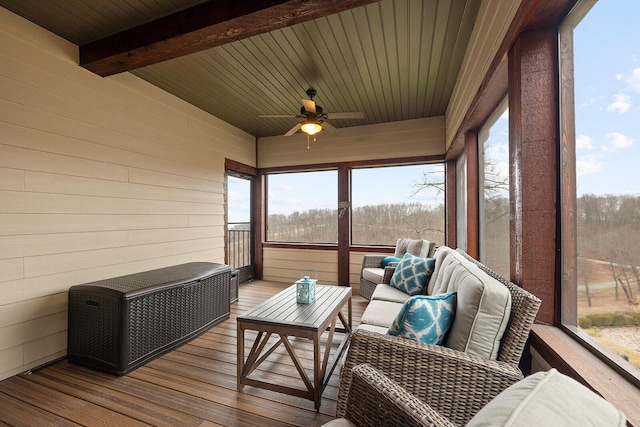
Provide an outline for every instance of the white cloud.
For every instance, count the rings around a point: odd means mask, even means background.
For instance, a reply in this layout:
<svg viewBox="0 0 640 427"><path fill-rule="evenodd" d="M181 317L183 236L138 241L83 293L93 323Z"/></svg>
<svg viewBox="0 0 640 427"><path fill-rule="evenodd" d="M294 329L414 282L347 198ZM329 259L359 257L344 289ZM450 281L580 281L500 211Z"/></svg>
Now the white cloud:
<svg viewBox="0 0 640 427"><path fill-rule="evenodd" d="M241 194L238 191L228 190L227 195L228 201L231 202L236 202L241 200L242 198Z"/></svg>
<svg viewBox="0 0 640 427"><path fill-rule="evenodd" d="M509 163L507 162L499 162L494 165L494 171L493 171L498 179L508 179L509 177Z"/></svg>
<svg viewBox="0 0 640 427"><path fill-rule="evenodd" d="M580 158L576 160L576 173L578 177L591 173L602 171L603 167L603 163L597 159L595 155L587 155Z"/></svg>
<svg viewBox="0 0 640 427"><path fill-rule="evenodd" d="M286 192L290 192L294 189L293 188L291 185L282 183L278 187L278 189L283 191Z"/></svg>
<svg viewBox="0 0 640 427"><path fill-rule="evenodd" d="M592 97L587 101L582 103L581 102L580 107L583 108L588 107L594 105L596 102L596 98Z"/></svg>
<svg viewBox="0 0 640 427"><path fill-rule="evenodd" d="M485 161L489 161L495 163L502 161L508 162L509 158L509 151L508 144L502 143L495 143L493 144L487 144L485 147L485 151L484 155L485 157Z"/></svg>
<svg viewBox="0 0 640 427"><path fill-rule="evenodd" d="M632 74L626 78L626 81L635 92L640 93L640 68L635 68L632 72Z"/></svg>
<svg viewBox="0 0 640 427"><path fill-rule="evenodd" d="M626 148L630 146L634 143L634 139L626 136L618 132L609 132L605 136L610 146L614 149L621 149ZM602 148L606 151L607 147Z"/></svg>
<svg viewBox="0 0 640 427"><path fill-rule="evenodd" d="M620 93L613 95L613 102L607 107L607 111L613 111L619 113L617 114L622 114L627 112L631 109L632 105L631 100L629 95Z"/></svg>
<svg viewBox="0 0 640 427"><path fill-rule="evenodd" d="M580 134L576 139L576 148L579 149L593 149L594 147L592 138L586 135L585 135Z"/></svg>

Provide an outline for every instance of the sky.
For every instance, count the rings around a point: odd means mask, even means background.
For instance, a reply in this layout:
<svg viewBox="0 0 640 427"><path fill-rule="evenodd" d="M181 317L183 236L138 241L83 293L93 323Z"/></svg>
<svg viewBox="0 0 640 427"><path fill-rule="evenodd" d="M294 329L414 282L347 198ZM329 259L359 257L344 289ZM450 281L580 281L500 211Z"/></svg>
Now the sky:
<svg viewBox="0 0 640 427"><path fill-rule="evenodd" d="M575 57L576 159L578 194L640 194L640 44L640 0L599 0L574 31ZM433 191L422 190L415 194L416 184L422 181L423 170L437 168L442 172L442 165L413 167L402 171L394 167L358 170L354 172L353 183L354 207L371 204L413 201L430 205L443 203L443 195ZM316 208L336 208L337 186L335 175L299 173L293 177L273 176L269 189L269 213L287 214L297 210ZM497 173L508 176L508 113L504 112L496 121L491 130L485 156L495 164ZM229 222L249 221L248 182L234 179L229 181Z"/></svg>
<svg viewBox="0 0 640 427"><path fill-rule="evenodd" d="M640 157L640 30L640 2L636 0L599 0L574 31L575 54L575 91L578 194L612 194L619 193L640 194L640 186L638 168Z"/></svg>
<svg viewBox="0 0 640 427"><path fill-rule="evenodd" d="M434 190L426 189L418 191L416 185L423 182L423 172L434 171L443 180L443 166L439 164L398 167L366 168L354 170L352 177L353 207L375 204L411 202L433 205L444 203L444 195ZM269 175L269 214L289 214L295 211L302 211L312 209L337 209L337 171L326 171L313 173L277 174ZM229 196L229 222L249 222L249 207L248 198L241 195L249 193L248 181L230 177L228 186Z"/></svg>

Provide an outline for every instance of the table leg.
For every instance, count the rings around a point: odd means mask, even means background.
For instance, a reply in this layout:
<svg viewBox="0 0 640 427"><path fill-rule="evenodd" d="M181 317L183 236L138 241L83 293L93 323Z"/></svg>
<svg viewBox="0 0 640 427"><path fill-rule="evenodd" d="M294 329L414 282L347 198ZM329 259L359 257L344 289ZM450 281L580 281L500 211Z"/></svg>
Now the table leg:
<svg viewBox="0 0 640 427"><path fill-rule="evenodd" d="M244 368L244 330L238 323L237 328L237 391L242 391L243 385L241 381L242 375Z"/></svg>
<svg viewBox="0 0 640 427"><path fill-rule="evenodd" d="M320 337L321 333L319 331L314 337L314 397L315 410L318 412L321 404L321 391L322 385L320 375Z"/></svg>

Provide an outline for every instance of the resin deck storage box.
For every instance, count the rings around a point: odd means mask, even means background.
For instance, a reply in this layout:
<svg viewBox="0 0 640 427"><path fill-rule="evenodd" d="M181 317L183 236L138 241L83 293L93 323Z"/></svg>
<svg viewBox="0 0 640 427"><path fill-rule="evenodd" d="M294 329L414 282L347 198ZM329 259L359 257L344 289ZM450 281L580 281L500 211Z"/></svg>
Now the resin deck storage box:
<svg viewBox="0 0 640 427"><path fill-rule="evenodd" d="M68 328L68 361L116 375L123 375L156 357L182 344L230 317L230 289L231 269L228 265L200 262L195 262L74 286L69 291Z"/></svg>

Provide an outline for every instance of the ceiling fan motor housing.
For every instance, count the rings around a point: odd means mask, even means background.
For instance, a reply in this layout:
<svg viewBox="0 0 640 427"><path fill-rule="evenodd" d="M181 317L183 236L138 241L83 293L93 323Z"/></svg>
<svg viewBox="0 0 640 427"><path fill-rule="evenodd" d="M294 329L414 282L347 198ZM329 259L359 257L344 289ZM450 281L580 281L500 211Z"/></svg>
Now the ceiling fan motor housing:
<svg viewBox="0 0 640 427"><path fill-rule="evenodd" d="M313 113L307 111L304 106L302 106L300 112L301 110L301 115L306 117L309 118L309 116L313 116ZM323 114L323 110L321 106L317 104L315 106L316 110L316 112L315 116L318 117L322 116Z"/></svg>

